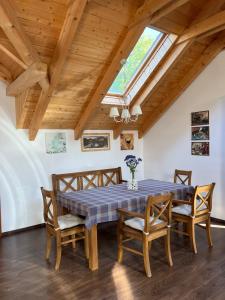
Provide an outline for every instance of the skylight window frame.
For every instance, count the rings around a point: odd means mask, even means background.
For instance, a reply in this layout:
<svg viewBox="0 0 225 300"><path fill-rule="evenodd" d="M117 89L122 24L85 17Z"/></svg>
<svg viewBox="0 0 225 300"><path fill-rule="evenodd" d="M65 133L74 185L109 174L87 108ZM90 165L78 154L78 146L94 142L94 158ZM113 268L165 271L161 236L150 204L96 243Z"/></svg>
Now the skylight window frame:
<svg viewBox="0 0 225 300"><path fill-rule="evenodd" d="M144 84L147 79L158 66L167 54L170 49L175 43L177 39L177 35L169 33L165 33L161 32L162 34L157 44L154 48L149 54L149 57L146 58L139 68L138 72L137 72L124 93L125 94L113 93L108 92L105 96L102 102L102 104L109 105L114 105L119 106L123 105L123 98L125 98L129 99L128 104L127 102L128 106L136 96ZM146 76L149 76L145 78L144 74L147 69L151 64L154 59L160 52L163 48L164 47L166 48L160 60L156 64L151 71L152 72ZM140 86L138 81L141 80L142 75L143 77L143 82ZM139 89L138 86L139 85Z"/></svg>
<svg viewBox="0 0 225 300"><path fill-rule="evenodd" d="M150 49L149 53L143 61L135 75L133 77L128 85L126 90L123 95L119 95L122 97L124 97L128 95L130 91L137 81L137 80L141 75L143 72L143 71L152 59L161 47L165 41L168 37L168 34L164 33L162 33L161 37L154 42L155 46ZM111 95L115 95L113 94L111 93Z"/></svg>

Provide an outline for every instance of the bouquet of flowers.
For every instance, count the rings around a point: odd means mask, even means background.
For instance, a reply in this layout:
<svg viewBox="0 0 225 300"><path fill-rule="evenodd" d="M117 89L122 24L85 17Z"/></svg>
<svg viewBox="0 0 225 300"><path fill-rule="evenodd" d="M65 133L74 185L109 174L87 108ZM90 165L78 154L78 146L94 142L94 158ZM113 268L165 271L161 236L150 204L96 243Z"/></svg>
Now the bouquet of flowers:
<svg viewBox="0 0 225 300"><path fill-rule="evenodd" d="M134 180L134 177L137 165L143 160L140 158L136 158L136 156L132 155L127 155L124 160L126 163L126 164L129 168L132 175L132 180Z"/></svg>

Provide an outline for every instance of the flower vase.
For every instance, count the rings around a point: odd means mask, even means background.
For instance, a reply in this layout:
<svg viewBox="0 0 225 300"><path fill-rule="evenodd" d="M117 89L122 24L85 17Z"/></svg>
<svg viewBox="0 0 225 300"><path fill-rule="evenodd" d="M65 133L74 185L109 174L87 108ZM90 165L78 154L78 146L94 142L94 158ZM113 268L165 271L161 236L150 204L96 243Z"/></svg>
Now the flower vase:
<svg viewBox="0 0 225 300"><path fill-rule="evenodd" d="M134 190L134 191L138 190L138 182L135 178L135 175L132 171L132 178L129 182L128 180L128 190Z"/></svg>

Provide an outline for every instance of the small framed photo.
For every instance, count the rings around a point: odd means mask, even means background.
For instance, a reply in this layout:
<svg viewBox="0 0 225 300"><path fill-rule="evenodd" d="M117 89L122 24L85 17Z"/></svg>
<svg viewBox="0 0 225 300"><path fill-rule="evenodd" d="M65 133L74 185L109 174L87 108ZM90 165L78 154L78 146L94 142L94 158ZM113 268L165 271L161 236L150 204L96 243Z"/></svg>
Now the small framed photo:
<svg viewBox="0 0 225 300"><path fill-rule="evenodd" d="M56 132L52 133L46 133L45 135L46 149L46 153L48 154L65 153L66 153L66 134L63 132Z"/></svg>
<svg viewBox="0 0 225 300"><path fill-rule="evenodd" d="M209 111L202 111L198 112L195 112L191 113L191 126L198 126L205 125L209 125Z"/></svg>
<svg viewBox="0 0 225 300"><path fill-rule="evenodd" d="M92 151L99 151L110 150L110 133L86 133L82 135L81 140L81 149L83 152Z"/></svg>
<svg viewBox="0 0 225 300"><path fill-rule="evenodd" d="M120 144L121 150L133 150L134 148L134 134L132 133L127 133L123 134L120 134Z"/></svg>
<svg viewBox="0 0 225 300"><path fill-rule="evenodd" d="M192 132L192 136L191 139L194 140L209 140L210 135L209 134L209 128L211 127L207 126L203 126L201 127L193 127L191 128Z"/></svg>
<svg viewBox="0 0 225 300"><path fill-rule="evenodd" d="M192 155L203 156L209 156L209 142L192 142L192 146L191 153Z"/></svg>

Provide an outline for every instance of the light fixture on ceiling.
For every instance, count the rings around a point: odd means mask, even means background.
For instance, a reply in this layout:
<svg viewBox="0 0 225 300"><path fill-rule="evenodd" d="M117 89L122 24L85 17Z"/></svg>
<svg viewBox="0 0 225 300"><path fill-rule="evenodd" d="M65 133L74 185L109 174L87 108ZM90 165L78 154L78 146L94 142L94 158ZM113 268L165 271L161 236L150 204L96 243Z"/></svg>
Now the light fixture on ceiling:
<svg viewBox="0 0 225 300"><path fill-rule="evenodd" d="M122 108L121 115L120 115L118 107L112 107L110 110L110 118L113 118L115 122L125 122L123 123L136 122L138 119L139 115L142 115L142 111L140 105L134 105L130 111L129 103L130 105L130 95L128 94L126 94L121 97L121 104ZM123 82L125 86L126 84L126 70L125 66L127 61L125 60L127 59L122 59L120 63L123 68Z"/></svg>

